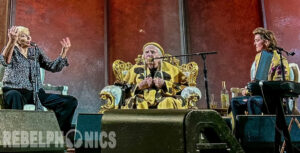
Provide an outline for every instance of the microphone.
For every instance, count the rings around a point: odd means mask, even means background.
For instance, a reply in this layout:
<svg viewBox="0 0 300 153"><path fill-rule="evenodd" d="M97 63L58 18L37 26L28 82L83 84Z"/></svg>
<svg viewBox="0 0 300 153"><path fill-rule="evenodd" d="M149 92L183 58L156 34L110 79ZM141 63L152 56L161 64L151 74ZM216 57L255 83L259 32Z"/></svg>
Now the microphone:
<svg viewBox="0 0 300 153"><path fill-rule="evenodd" d="M264 82L264 80L260 80L262 81L259 81L259 86L262 87Z"/></svg>
<svg viewBox="0 0 300 153"><path fill-rule="evenodd" d="M37 44L36 43L31 41L30 44L31 46L36 47L37 47Z"/></svg>
<svg viewBox="0 0 300 153"><path fill-rule="evenodd" d="M147 62L153 62L154 60L154 58L149 58L148 57Z"/></svg>
<svg viewBox="0 0 300 153"><path fill-rule="evenodd" d="M150 57L143 60L146 62L153 62L155 58Z"/></svg>
<svg viewBox="0 0 300 153"><path fill-rule="evenodd" d="M288 56L294 56L295 54L295 52L290 52L286 51L282 48L278 46L274 46L274 48L280 51L284 51Z"/></svg>
<svg viewBox="0 0 300 153"><path fill-rule="evenodd" d="M30 47L31 45L34 53L34 55L30 56L28 56L29 59L34 60L35 60L37 55L36 55L38 51L37 50L39 49L36 43L31 41L30 43Z"/></svg>
<svg viewBox="0 0 300 153"><path fill-rule="evenodd" d="M288 55L294 56L295 54L295 52L288 52Z"/></svg>

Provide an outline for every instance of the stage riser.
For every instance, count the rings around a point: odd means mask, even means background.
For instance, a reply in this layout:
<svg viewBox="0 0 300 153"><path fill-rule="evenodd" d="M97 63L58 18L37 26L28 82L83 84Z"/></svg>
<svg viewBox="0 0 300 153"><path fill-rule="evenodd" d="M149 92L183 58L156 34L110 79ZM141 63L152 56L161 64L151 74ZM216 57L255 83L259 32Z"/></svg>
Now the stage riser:
<svg viewBox="0 0 300 153"><path fill-rule="evenodd" d="M0 152L40 152L63 153L65 148L64 147L64 143L63 136L60 130L55 114L51 111L45 112L14 110L5 109L0 111Z"/></svg>
<svg viewBox="0 0 300 153"><path fill-rule="evenodd" d="M245 150L245 151L250 150L247 152L257 152L263 150L268 150L273 151L274 145L275 130L276 116L274 115L249 115L247 116L243 115L239 115L241 116L237 116L237 137L241 140L241 144ZM292 144L295 148L296 147L300 149L300 130L294 121L290 133ZM286 122L281 124L285 124L288 126L291 120L292 116L286 116ZM293 116L299 120L300 122L300 116ZM283 136L282 138L282 143L283 141Z"/></svg>

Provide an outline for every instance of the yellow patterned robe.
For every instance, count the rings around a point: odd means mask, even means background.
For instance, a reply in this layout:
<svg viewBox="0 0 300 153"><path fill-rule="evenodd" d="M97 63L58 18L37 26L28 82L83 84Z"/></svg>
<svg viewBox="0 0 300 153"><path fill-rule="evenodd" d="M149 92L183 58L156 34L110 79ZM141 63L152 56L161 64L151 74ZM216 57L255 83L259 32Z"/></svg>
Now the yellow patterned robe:
<svg viewBox="0 0 300 153"><path fill-rule="evenodd" d="M280 56L275 49L273 52L273 56L270 67L268 75L268 81L277 81L281 80L282 76L281 71L281 66L280 68L281 63L280 60ZM290 72L289 65L287 60L283 55L283 63L285 70L285 76L286 80L290 80ZM255 58L255 72L256 72L259 62L261 56L261 52L257 54Z"/></svg>
<svg viewBox="0 0 300 153"><path fill-rule="evenodd" d="M175 95L184 89L186 82L186 78L184 74L175 66L171 65L171 64L166 62L162 62L160 68L154 74L154 78L162 78L165 82L165 86L161 89L157 89L154 87L147 89L142 90L138 90L137 87L140 82L144 80L145 76L151 77L150 71L147 67L147 72L145 72L145 65L135 65L130 69L128 73L125 77L124 81L132 86L130 96L131 94L131 98L127 99L125 108L129 108L146 109L152 108L163 109L179 109L184 108L185 104L183 100Z"/></svg>

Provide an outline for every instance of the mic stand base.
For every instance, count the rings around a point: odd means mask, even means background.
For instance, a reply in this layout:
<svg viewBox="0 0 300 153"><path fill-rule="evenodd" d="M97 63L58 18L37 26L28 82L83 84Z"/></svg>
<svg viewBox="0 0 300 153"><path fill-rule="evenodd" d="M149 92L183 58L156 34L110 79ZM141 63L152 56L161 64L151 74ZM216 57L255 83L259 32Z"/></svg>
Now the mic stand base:
<svg viewBox="0 0 300 153"><path fill-rule="evenodd" d="M275 135L274 152L277 153L279 153L280 149L279 144L280 146L281 140L281 133L282 131L287 147L286 153L293 153L293 150L290 136L287 125L285 121L285 117L283 108L282 104L283 100L284 97L280 97L276 98L279 99L276 103L276 118ZM277 50L277 52L280 56L280 65L282 77L282 81L286 81L285 74L285 68L283 63L282 52L281 50ZM276 94L276 93L273 95L276 97L275 95L280 95L280 93ZM287 106L287 110L288 108L290 106Z"/></svg>

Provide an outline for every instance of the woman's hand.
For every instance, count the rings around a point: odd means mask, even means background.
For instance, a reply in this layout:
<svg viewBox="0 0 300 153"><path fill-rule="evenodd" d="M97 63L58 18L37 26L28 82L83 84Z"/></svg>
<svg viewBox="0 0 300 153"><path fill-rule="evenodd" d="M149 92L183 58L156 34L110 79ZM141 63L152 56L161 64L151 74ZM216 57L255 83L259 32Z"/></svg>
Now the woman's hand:
<svg viewBox="0 0 300 153"><path fill-rule="evenodd" d="M241 91L242 96L247 96L248 92L249 91L245 88L242 88Z"/></svg>
<svg viewBox="0 0 300 153"><path fill-rule="evenodd" d="M8 28L8 38L10 42L15 43L17 42L18 38L19 32L16 26L12 26L9 30Z"/></svg>
<svg viewBox="0 0 300 153"><path fill-rule="evenodd" d="M156 78L153 80L155 85L158 89L161 89L163 87L164 83L165 83L163 79L159 78Z"/></svg>
<svg viewBox="0 0 300 153"><path fill-rule="evenodd" d="M141 90L146 89L151 87L153 83L153 79L151 77L147 77L147 78L140 82L139 86L138 84L138 89Z"/></svg>
<svg viewBox="0 0 300 153"><path fill-rule="evenodd" d="M19 36L19 32L17 26L13 26L9 29L8 30L8 42L6 46L2 52L1 54L2 54L6 62L6 63L10 63L11 61L12 56L14 47L15 47L17 41Z"/></svg>
<svg viewBox="0 0 300 153"><path fill-rule="evenodd" d="M62 46L62 49L60 55L62 58L65 58L69 49L70 49L71 45L70 39L67 37L63 39L62 38L62 42L61 40L60 42Z"/></svg>

